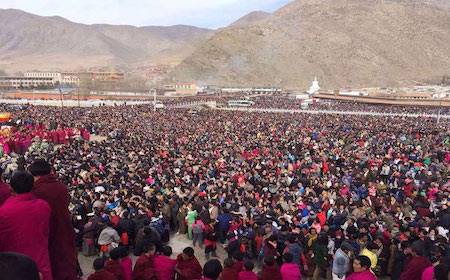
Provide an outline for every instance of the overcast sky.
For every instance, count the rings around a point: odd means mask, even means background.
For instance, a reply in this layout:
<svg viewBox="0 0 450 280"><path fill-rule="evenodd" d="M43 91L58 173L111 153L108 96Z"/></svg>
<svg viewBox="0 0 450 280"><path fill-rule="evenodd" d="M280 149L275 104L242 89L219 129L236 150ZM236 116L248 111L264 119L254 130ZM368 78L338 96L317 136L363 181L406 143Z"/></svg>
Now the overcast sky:
<svg viewBox="0 0 450 280"><path fill-rule="evenodd" d="M194 25L199 27L214 28L224 27L246 14L252 11L259 11L273 12L293 0L0 0L0 8L14 8L23 10L27 12L44 16L49 16L58 15L75 22L90 24L97 23L120 24L126 24L139 26L154 25L170 25L181 24Z"/></svg>

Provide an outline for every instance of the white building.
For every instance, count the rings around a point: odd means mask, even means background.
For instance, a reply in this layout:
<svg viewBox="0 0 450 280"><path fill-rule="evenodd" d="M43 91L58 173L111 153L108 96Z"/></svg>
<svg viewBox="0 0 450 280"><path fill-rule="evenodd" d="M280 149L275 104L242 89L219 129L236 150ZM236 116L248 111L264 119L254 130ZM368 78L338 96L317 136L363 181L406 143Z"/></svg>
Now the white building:
<svg viewBox="0 0 450 280"><path fill-rule="evenodd" d="M5 77L0 77L0 85L4 88L12 88L16 89L23 88L50 87L51 87L55 85L55 79L52 77L31 77L11 76L3 76Z"/></svg>
<svg viewBox="0 0 450 280"><path fill-rule="evenodd" d="M311 86L307 92L309 94L313 94L319 91L320 89L320 88L319 84L317 80L317 78L316 76Z"/></svg>

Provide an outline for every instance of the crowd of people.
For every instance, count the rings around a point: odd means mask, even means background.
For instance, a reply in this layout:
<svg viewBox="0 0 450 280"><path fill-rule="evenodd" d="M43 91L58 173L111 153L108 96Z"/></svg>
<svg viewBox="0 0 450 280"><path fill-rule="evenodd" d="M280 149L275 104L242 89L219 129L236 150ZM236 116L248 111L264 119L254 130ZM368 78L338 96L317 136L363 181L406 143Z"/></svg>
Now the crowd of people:
<svg viewBox="0 0 450 280"><path fill-rule="evenodd" d="M85 255L102 255L93 264L95 271L88 279L173 279L189 280L202 278L217 279L221 271L223 279L299 279L303 277L334 279L372 279L387 277L394 279L447 279L449 258L450 198L450 122L444 119L437 125L436 119L339 115L327 114L320 115L234 112L205 110L192 115L186 110L167 110L153 113L147 105L64 109L30 106L11 113L19 131L25 123L33 127L53 124L82 128L90 133L105 136L106 140L90 142L80 136L50 152L23 153L18 169L9 182L14 195L0 202L0 250L22 253L32 258L44 279L77 279L76 247ZM201 246L208 261L202 269L190 246L175 259L171 259L170 238L173 232L192 240L192 247ZM217 249L220 245L229 257L217 262ZM133 267L128 252L140 257ZM14 234L27 229L29 234L17 239ZM24 212L20 218L11 217L10 211ZM43 239L38 248L26 242ZM0 197L9 197L9 191L4 191Z"/></svg>

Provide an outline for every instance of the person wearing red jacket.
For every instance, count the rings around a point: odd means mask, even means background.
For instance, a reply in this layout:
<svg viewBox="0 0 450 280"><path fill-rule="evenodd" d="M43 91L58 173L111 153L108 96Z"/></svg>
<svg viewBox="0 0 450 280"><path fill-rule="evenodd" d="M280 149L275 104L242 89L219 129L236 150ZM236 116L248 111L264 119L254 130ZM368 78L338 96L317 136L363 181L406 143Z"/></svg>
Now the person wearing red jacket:
<svg viewBox="0 0 450 280"><path fill-rule="evenodd" d="M202 268L198 261L194 255L194 249L190 247L186 247L180 255L178 255L177 260L175 267L175 271L178 275L178 280L189 280L201 278L202 274Z"/></svg>
<svg viewBox="0 0 450 280"><path fill-rule="evenodd" d="M48 247L49 239L49 224L51 212L49 204L45 201L38 198L30 192L32 190L34 181L32 176L28 173L24 172L17 172L12 177L10 181L13 195L6 200L0 208L0 252L17 252L29 256L36 264L40 273L42 274L44 280L48 280L57 279L52 277Z"/></svg>
<svg viewBox="0 0 450 280"><path fill-rule="evenodd" d="M154 244L148 243L143 246L143 252L136 262L134 268L132 275L131 280L159 280L158 275L154 267L153 258L155 254L156 250Z"/></svg>
<svg viewBox="0 0 450 280"><path fill-rule="evenodd" d="M104 259L102 258L98 258L94 260L93 265L93 269L96 271L90 275L87 279L88 280L117 280L116 276L112 273L104 269L105 263Z"/></svg>
<svg viewBox="0 0 450 280"><path fill-rule="evenodd" d="M104 268L105 270L110 272L115 275L117 280L125 280L125 276L124 271L119 261L121 253L120 252L120 248L114 248L114 249L110 251L110 260L106 260Z"/></svg>
<svg viewBox="0 0 450 280"><path fill-rule="evenodd" d="M69 210L69 200L68 187L61 182L57 181L55 177L51 172L51 165L44 160L36 159L28 168L28 170L34 178L34 186L31 192L37 197L46 201L50 205L51 211L49 240L48 245L53 278L55 279L72 280L78 279L77 270L77 252L75 244L76 235L71 220L71 216Z"/></svg>

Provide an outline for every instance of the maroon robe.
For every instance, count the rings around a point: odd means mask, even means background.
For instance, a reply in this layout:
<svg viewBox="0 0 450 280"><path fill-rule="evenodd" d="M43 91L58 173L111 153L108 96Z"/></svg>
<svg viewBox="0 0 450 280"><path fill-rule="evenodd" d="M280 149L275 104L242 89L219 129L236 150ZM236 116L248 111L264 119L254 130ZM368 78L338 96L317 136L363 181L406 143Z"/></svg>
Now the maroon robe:
<svg viewBox="0 0 450 280"><path fill-rule="evenodd" d="M148 257L144 252L137 260L135 264L131 279L132 280L155 280L159 279L159 278L155 269L154 268L152 257Z"/></svg>
<svg viewBox="0 0 450 280"><path fill-rule="evenodd" d="M117 280L125 280L124 271L122 267L118 261L110 260L109 260L105 262L104 269L105 270L110 272L116 276Z"/></svg>
<svg viewBox="0 0 450 280"><path fill-rule="evenodd" d="M11 195L10 189L9 185L5 183L0 179L0 207Z"/></svg>
<svg viewBox="0 0 450 280"><path fill-rule="evenodd" d="M282 278L280 270L280 267L276 264L275 264L271 266L265 266L261 274L260 280L281 280Z"/></svg>
<svg viewBox="0 0 450 280"><path fill-rule="evenodd" d="M49 204L43 200L38 198L31 193L24 193L18 195L9 197L0 208L0 252L7 252L7 251L20 253L29 256L37 265L39 272L41 272L44 280L51 280L57 278L52 278L48 248L49 234L49 224L51 212Z"/></svg>
<svg viewBox="0 0 450 280"><path fill-rule="evenodd" d="M116 280L116 276L108 271L104 270L100 270L102 271L97 271L91 274L87 279L88 280Z"/></svg>
<svg viewBox="0 0 450 280"><path fill-rule="evenodd" d="M37 196L37 197L47 201L51 208L50 230L49 241L49 251L52 270L53 278L59 280L67 280L78 279L76 270L77 262L77 251L75 245L75 233L71 221L71 217L68 209L69 201L68 188L62 183L56 180L53 174L42 175L36 182L31 192Z"/></svg>
<svg viewBox="0 0 450 280"><path fill-rule="evenodd" d="M58 135L57 131L53 130L50 134L51 134L52 141L54 144L58 144Z"/></svg>
<svg viewBox="0 0 450 280"><path fill-rule="evenodd" d="M177 261L176 266L180 269L181 273L181 275L179 275L178 280L187 280L198 279L202 277L202 268L195 256L194 256L190 259L186 261L182 258L181 254L177 256Z"/></svg>
<svg viewBox="0 0 450 280"><path fill-rule="evenodd" d="M231 268L225 267L222 272L221 277L221 279L232 280L238 280L238 272L233 268Z"/></svg>

